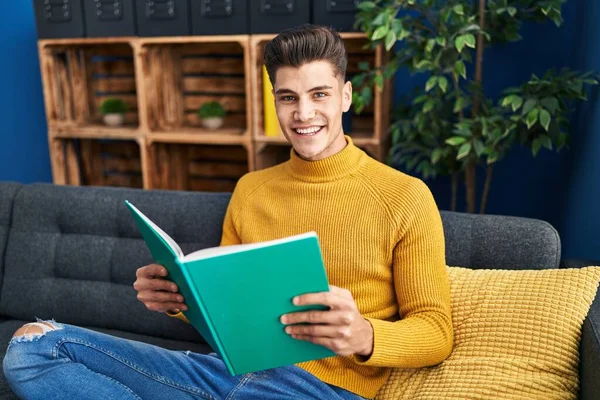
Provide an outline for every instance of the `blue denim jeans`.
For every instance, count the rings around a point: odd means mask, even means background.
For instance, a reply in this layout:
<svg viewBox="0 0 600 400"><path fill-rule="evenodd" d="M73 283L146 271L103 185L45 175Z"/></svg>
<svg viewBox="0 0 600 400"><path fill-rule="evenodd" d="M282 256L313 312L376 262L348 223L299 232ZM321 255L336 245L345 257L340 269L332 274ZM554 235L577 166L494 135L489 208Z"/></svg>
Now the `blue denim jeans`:
<svg viewBox="0 0 600 400"><path fill-rule="evenodd" d="M39 334L26 334L11 338L3 364L4 374L12 390L22 399L101 399L105 400L136 399L166 399L170 400L213 399L361 399L361 397L343 389L323 382L311 374L295 366L288 366L232 377L217 354L199 354L188 351L174 351L144 343L120 338L72 325L58 323L53 320L49 321L56 329Z"/></svg>

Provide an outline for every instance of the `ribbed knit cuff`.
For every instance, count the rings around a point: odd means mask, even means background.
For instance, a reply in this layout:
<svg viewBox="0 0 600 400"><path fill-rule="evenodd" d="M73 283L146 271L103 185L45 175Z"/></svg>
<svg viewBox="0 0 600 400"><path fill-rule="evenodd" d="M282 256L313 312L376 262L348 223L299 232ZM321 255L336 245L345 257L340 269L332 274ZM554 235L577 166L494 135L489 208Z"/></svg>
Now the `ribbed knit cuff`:
<svg viewBox="0 0 600 400"><path fill-rule="evenodd" d="M394 339L397 335L397 328L393 322L370 318L364 318L370 322L373 328L373 350L370 356L367 357L355 354L353 357L355 362L360 365L371 366L388 367L397 363L397 359L392 356L396 352L394 348Z"/></svg>
<svg viewBox="0 0 600 400"><path fill-rule="evenodd" d="M171 311L166 311L166 314L170 317L176 318L181 320L187 323L189 323L189 322L185 316L181 311L177 313L169 312Z"/></svg>

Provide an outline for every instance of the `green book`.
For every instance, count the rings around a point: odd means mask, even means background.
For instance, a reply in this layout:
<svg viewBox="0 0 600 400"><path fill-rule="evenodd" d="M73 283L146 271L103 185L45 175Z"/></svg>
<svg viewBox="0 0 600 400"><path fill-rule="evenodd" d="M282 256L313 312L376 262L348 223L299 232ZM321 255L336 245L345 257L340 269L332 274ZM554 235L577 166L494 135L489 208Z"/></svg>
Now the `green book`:
<svg viewBox="0 0 600 400"><path fill-rule="evenodd" d="M225 246L204 249L185 255L175 241L128 201L125 201L156 263L164 266L168 271L167 279L176 283L188 307L183 313L215 352L221 356L231 375L235 375L334 356L334 352L323 346L292 338L284 331L285 325L280 322L280 317L287 313L313 309L324 310L326 306L294 306L292 298L300 294L330 291L318 239L315 231L260 243Z"/></svg>

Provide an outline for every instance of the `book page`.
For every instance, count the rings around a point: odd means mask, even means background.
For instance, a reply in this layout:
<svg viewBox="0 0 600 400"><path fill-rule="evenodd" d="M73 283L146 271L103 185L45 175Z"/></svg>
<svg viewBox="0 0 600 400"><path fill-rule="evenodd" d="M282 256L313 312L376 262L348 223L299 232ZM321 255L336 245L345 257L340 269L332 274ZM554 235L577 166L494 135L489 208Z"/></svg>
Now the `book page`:
<svg viewBox="0 0 600 400"><path fill-rule="evenodd" d="M158 233L161 237L176 253L178 258L183 258L184 256L183 252L178 244L166 233L152 221L147 217L132 204L128 203L143 220L150 226L151 226L154 231Z"/></svg>
<svg viewBox="0 0 600 400"><path fill-rule="evenodd" d="M243 244L224 246L202 249L191 253L185 256L181 260L182 262L193 261L208 258L245 251L258 248L265 247L302 239L309 237L317 236L315 232L309 232L274 240L248 244Z"/></svg>

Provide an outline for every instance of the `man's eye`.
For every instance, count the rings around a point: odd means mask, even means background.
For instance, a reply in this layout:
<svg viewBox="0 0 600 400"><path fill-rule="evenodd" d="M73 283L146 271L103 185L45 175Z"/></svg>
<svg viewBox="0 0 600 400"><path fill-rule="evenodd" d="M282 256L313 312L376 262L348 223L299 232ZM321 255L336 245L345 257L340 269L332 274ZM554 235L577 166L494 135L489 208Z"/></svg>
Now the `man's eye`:
<svg viewBox="0 0 600 400"><path fill-rule="evenodd" d="M321 98L326 97L326 94L322 92L317 92L316 94L315 92L315 97Z"/></svg>
<svg viewBox="0 0 600 400"><path fill-rule="evenodd" d="M292 96L284 96L280 99L283 101L293 101L294 99L294 97Z"/></svg>

